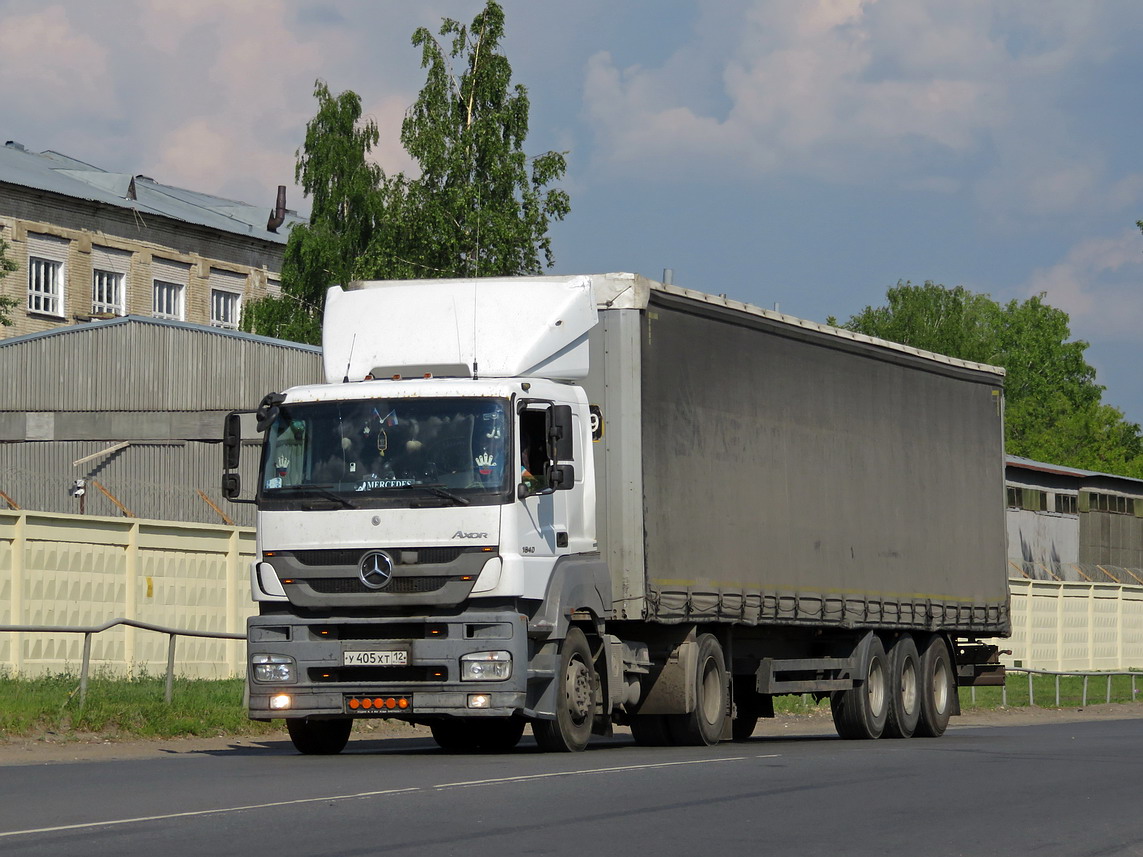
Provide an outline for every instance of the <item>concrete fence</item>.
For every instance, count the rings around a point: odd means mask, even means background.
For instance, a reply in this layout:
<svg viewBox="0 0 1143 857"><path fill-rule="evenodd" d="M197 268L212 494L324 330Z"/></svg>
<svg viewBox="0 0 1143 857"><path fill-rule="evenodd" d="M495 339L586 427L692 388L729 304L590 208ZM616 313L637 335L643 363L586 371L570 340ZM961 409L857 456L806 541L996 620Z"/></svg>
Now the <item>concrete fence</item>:
<svg viewBox="0 0 1143 857"><path fill-rule="evenodd" d="M192 631L242 633L254 607L250 599L248 569L254 550L254 531L248 528L24 511L0 511L0 625L95 626L119 617ZM82 658L83 635L9 631L0 635L0 667L25 676L67 671L78 673ZM167 636L134 627L120 626L92 636L91 662L94 672L102 668L114 674L164 674L167 663ZM214 678L243 674L245 650L243 641L185 637L178 646L177 674L191 677Z"/></svg>
<svg viewBox="0 0 1143 857"><path fill-rule="evenodd" d="M248 566L254 552L254 532L248 528L24 511L0 511L0 625L96 626L117 618L193 631L243 633L246 618L255 611L249 592ZM1012 579L1013 637L998 643L1013 654L1004 658L1006 664L1049 670L1119 670L1143 667L1143 586L1108 583ZM0 669L27 675L79 670L83 655L81 634L0 632ZM167 636L127 625L92 635L91 665L117 674L166 672ZM240 640L185 638L178 643L177 674L207 678L241 675L244 668L244 643Z"/></svg>
<svg viewBox="0 0 1143 857"><path fill-rule="evenodd" d="M1143 668L1143 586L1108 583L1012 579L1011 583L1013 632L1011 638L999 642L1002 649L1011 649L1012 655L1002 658L1007 665L1059 671L1107 671Z"/></svg>

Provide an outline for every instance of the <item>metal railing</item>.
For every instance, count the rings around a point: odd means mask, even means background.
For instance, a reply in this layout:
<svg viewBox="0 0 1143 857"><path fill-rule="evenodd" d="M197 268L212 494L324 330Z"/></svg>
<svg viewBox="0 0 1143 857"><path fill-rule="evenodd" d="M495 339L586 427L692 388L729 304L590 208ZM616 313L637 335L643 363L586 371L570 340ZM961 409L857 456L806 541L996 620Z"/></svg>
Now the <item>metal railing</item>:
<svg viewBox="0 0 1143 857"><path fill-rule="evenodd" d="M80 675L79 697L80 707L85 704L90 668L91 643L93 635L121 625L166 634L169 636L165 682L164 702L171 703L173 696L174 666L177 637L182 636L218 639L245 640L245 634L226 632L200 631L180 629L124 618L110 620L98 626L81 627L38 625L0 625L0 632L63 633L84 633L82 661Z"/></svg>
<svg viewBox="0 0 1143 857"><path fill-rule="evenodd" d="M1104 702L1110 704L1112 695L1112 679L1118 677L1131 677L1131 700L1138 700L1137 678L1143 677L1143 673L1136 671L1095 672L1083 671L1059 671L1043 670L1021 667L1007 667L1006 672L1011 673L1022 672L1027 674L1028 684L1029 706L1035 706L1034 676L1039 675L1054 676L1055 706L1060 707L1060 677L1083 677L1081 706L1086 707L1088 703L1090 678L1106 678L1106 692ZM1002 686L1001 701L1002 706L1008 706L1008 689L1006 684ZM976 688L974 685L971 689L971 701L976 703Z"/></svg>

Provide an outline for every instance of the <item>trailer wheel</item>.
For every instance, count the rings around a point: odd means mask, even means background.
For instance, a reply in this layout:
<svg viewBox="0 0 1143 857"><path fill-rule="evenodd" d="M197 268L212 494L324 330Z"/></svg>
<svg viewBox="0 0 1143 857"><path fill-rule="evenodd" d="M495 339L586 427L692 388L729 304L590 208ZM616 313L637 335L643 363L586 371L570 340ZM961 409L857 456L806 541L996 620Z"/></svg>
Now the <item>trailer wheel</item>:
<svg viewBox="0 0 1143 857"><path fill-rule="evenodd" d="M920 669L918 652L911 635L905 634L896 640L889 652L889 681L890 693L888 717L883 735L890 738L909 738L915 733L920 716L921 708Z"/></svg>
<svg viewBox="0 0 1143 857"><path fill-rule="evenodd" d="M949 651L942 637L933 634L920 659L920 682L921 696L920 717L914 734L923 737L939 737L945 732L952 712L955 689L955 678Z"/></svg>
<svg viewBox="0 0 1143 857"><path fill-rule="evenodd" d="M637 715L631 718L630 729L633 738L638 745L645 746L667 746L673 743L666 715Z"/></svg>
<svg viewBox="0 0 1143 857"><path fill-rule="evenodd" d="M517 745L524 731L525 721L521 718L516 716L507 718L459 718L435 721L429 725L434 739L440 748L449 752L470 752L480 750L490 752L508 752Z"/></svg>
<svg viewBox="0 0 1143 857"><path fill-rule="evenodd" d="M669 715L668 722L675 745L708 746L718 743L721 739L728 716L729 706L729 686L723 650L716 637L710 634L704 634L697 639L698 649L696 675L696 705L694 711L683 715Z"/></svg>
<svg viewBox="0 0 1143 857"><path fill-rule="evenodd" d="M313 720L302 718L291 718L286 721L287 729L293 745L300 753L308 755L334 755L340 753L347 744L353 725L352 719L346 718Z"/></svg>
<svg viewBox="0 0 1143 857"><path fill-rule="evenodd" d="M888 661L881 641L875 635L866 650L866 654L858 674L863 680L851 689L833 692L830 697L834 723L839 736L845 739L876 739L883 733L888 716L889 702L889 670Z"/></svg>
<svg viewBox="0 0 1143 857"><path fill-rule="evenodd" d="M557 692L555 720L533 720L532 730L538 745L546 752L578 752L585 749L591 736L596 704L596 679L590 650L583 632L572 626L561 644L559 667L556 674Z"/></svg>

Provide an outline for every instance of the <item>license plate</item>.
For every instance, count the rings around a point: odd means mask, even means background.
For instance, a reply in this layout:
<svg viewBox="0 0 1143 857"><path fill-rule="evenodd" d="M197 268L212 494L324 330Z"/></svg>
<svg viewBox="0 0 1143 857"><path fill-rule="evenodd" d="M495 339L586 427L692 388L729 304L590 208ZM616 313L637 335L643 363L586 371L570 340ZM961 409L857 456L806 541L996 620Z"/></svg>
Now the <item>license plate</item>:
<svg viewBox="0 0 1143 857"><path fill-rule="evenodd" d="M343 665L348 666L403 666L408 664L408 652L403 650L389 650L385 651L343 651Z"/></svg>

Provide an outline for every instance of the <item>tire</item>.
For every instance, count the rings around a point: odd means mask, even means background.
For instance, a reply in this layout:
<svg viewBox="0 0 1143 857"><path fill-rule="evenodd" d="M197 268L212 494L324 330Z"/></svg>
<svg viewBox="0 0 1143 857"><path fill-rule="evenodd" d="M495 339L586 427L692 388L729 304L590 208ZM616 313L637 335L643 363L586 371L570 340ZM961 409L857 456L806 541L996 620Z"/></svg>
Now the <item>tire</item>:
<svg viewBox="0 0 1143 857"><path fill-rule="evenodd" d="M335 755L341 752L347 744L353 725L352 719L346 718L313 720L302 718L286 719L287 730L294 746L300 753L307 755Z"/></svg>
<svg viewBox="0 0 1143 857"><path fill-rule="evenodd" d="M889 652L889 685L890 693L888 717L883 736L889 738L909 738L914 734L920 718L921 708L921 679L920 658L911 634L904 634L896 640Z"/></svg>
<svg viewBox="0 0 1143 857"><path fill-rule="evenodd" d="M637 744L643 746L667 746L672 744L673 742L666 715L636 715L631 719L630 728L632 736Z"/></svg>
<svg viewBox="0 0 1143 857"><path fill-rule="evenodd" d="M434 739L440 748L448 752L460 753L477 751L494 752L508 752L516 746L523 734L525 721L517 716L507 718L458 718L435 721L429 725Z"/></svg>
<svg viewBox="0 0 1143 857"><path fill-rule="evenodd" d="M585 749L591 737L597 697L597 683L591 655L585 636L579 628L571 627L561 644L559 663L556 675L556 716L553 720L533 720L532 729L539 748L547 752L578 752Z"/></svg>
<svg viewBox="0 0 1143 857"><path fill-rule="evenodd" d="M953 708L956 685L950 652L942 637L935 635L930 638L920 659L920 687L921 695L920 716L914 735L921 737L940 737L946 730Z"/></svg>
<svg viewBox="0 0 1143 857"><path fill-rule="evenodd" d="M710 634L702 634L697 641L698 649L695 682L695 710L687 714L669 716L668 723L675 744L686 746L711 746L721 741L729 713L729 686L723 650L716 637Z"/></svg>
<svg viewBox="0 0 1143 857"><path fill-rule="evenodd" d="M831 693L831 707L836 730L840 738L853 740L878 738L883 734L888 717L889 703L889 663L880 639L873 635L858 673L862 680L851 689Z"/></svg>

